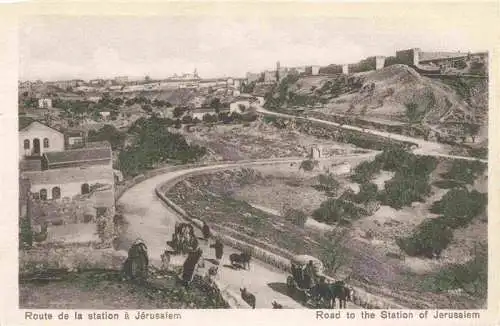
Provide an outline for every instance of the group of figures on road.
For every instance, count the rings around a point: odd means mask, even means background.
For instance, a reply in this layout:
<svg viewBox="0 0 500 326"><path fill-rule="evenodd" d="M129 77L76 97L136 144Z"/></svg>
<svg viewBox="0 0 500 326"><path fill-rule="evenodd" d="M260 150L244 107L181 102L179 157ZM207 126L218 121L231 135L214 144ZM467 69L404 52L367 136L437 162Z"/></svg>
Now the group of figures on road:
<svg viewBox="0 0 500 326"><path fill-rule="evenodd" d="M187 287L191 283L198 267L204 267L203 251L195 234L193 225L189 223L176 223L174 231L171 240L167 241L167 246L161 256L162 270L167 270L170 264L171 254L178 255L187 255L182 267L181 279L183 284ZM129 247L128 256L123 267L124 274L131 280L142 281L146 280L148 275L149 267L148 249L143 240L138 239ZM206 276L208 279L212 280L216 274L224 253L224 245L220 239L216 238L213 244L208 247L215 249L215 266L210 267ZM231 254L229 258L232 268L242 268L246 269L250 267L251 254L246 253L239 254ZM212 238L212 233L207 223L203 221L202 234L202 240L207 242Z"/></svg>
<svg viewBox="0 0 500 326"><path fill-rule="evenodd" d="M321 262L314 257L302 255L294 257L291 261L291 274L286 281L288 293L291 297L297 298L307 306L311 305L315 308L335 308L335 300L339 299L339 308L346 308L346 302L352 299L352 289L346 286L344 281L329 283L323 273L324 268ZM198 267L204 267L203 251L195 234L193 226L188 223L176 223L172 240L167 241L167 247L161 256L162 270L167 270L170 263L170 251L168 247L172 248L174 254L188 254L182 266L180 277L182 284L186 287L190 286ZM150 270L148 254L148 249L143 240L138 239L129 247L128 256L123 267L123 271L128 278L135 281L143 282L147 280ZM224 245L220 239L216 238L214 243L208 247L215 249L215 259L214 266L210 267L205 275L206 283L215 287L214 278L217 274L224 252ZM246 270L250 268L251 255L247 252L234 253L229 256L230 267L237 269L242 268ZM255 309L256 297L245 288L240 288L241 298ZM202 240L208 242L212 237L209 226L203 222L202 233ZM272 304L273 309L280 309L284 307L274 300Z"/></svg>

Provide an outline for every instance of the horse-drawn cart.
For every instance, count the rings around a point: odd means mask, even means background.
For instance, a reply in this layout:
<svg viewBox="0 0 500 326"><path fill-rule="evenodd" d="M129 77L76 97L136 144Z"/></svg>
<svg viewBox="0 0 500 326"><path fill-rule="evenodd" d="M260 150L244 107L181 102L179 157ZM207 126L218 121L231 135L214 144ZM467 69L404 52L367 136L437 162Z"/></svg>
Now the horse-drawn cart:
<svg viewBox="0 0 500 326"><path fill-rule="evenodd" d="M305 255L294 256L291 260L291 271L292 275L287 277L287 290L289 295L296 298L305 303L315 298L312 292L319 279L317 278L324 274L324 267L321 261L314 257Z"/></svg>

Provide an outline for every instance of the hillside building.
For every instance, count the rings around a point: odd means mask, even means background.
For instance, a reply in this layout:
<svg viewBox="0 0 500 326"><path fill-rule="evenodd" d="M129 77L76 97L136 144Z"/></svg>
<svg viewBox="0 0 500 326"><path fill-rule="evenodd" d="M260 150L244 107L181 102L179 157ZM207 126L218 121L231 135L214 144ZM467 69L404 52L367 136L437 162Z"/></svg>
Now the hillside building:
<svg viewBox="0 0 500 326"><path fill-rule="evenodd" d="M20 159L33 156L38 157L42 156L45 153L50 152L63 151L65 142L64 138L64 134L38 121L28 118L19 117L19 147Z"/></svg>

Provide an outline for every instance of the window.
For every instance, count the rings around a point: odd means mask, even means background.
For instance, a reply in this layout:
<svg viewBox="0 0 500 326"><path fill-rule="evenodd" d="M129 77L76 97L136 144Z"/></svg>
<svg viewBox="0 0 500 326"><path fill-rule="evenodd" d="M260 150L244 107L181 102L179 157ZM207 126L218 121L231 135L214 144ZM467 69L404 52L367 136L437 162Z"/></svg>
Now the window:
<svg viewBox="0 0 500 326"><path fill-rule="evenodd" d="M27 138L25 141L24 139L24 148L25 150L30 149L30 142Z"/></svg>
<svg viewBox="0 0 500 326"><path fill-rule="evenodd" d="M91 191L90 190L89 184L85 183L83 185L82 183L81 190L81 194L87 194Z"/></svg>
<svg viewBox="0 0 500 326"><path fill-rule="evenodd" d="M47 200L47 190L45 189L41 189L40 192L40 199L43 200Z"/></svg>
<svg viewBox="0 0 500 326"><path fill-rule="evenodd" d="M49 140L48 138L44 138L43 143L44 148L49 148Z"/></svg>
<svg viewBox="0 0 500 326"><path fill-rule="evenodd" d="M55 187L53 188L52 189L52 199L59 199L61 196L61 191L59 187Z"/></svg>

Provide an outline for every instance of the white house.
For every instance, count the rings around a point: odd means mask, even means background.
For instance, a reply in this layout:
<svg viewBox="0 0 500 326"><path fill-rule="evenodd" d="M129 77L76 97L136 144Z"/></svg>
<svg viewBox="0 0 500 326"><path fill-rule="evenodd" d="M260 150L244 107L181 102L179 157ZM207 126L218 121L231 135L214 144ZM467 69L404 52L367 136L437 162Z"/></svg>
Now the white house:
<svg viewBox="0 0 500 326"><path fill-rule="evenodd" d="M110 112L108 111L103 111L99 112L101 116L104 119L102 120L107 120L109 118L110 114Z"/></svg>
<svg viewBox="0 0 500 326"><path fill-rule="evenodd" d="M26 156L40 156L45 152L64 151L64 134L38 121L21 117L19 120L19 146L20 160Z"/></svg>
<svg viewBox="0 0 500 326"><path fill-rule="evenodd" d="M49 98L40 98L38 101L38 108L44 109L48 109L52 108L52 100Z"/></svg>
<svg viewBox="0 0 500 326"><path fill-rule="evenodd" d="M213 115L217 115L216 111L214 109L210 108L201 108L190 111L190 114L192 118L193 119L197 119L201 121L203 120L203 118L206 114Z"/></svg>
<svg viewBox="0 0 500 326"><path fill-rule="evenodd" d="M250 100L237 100L230 103L230 113L237 112L235 113L240 113L240 114L247 110L250 106Z"/></svg>

